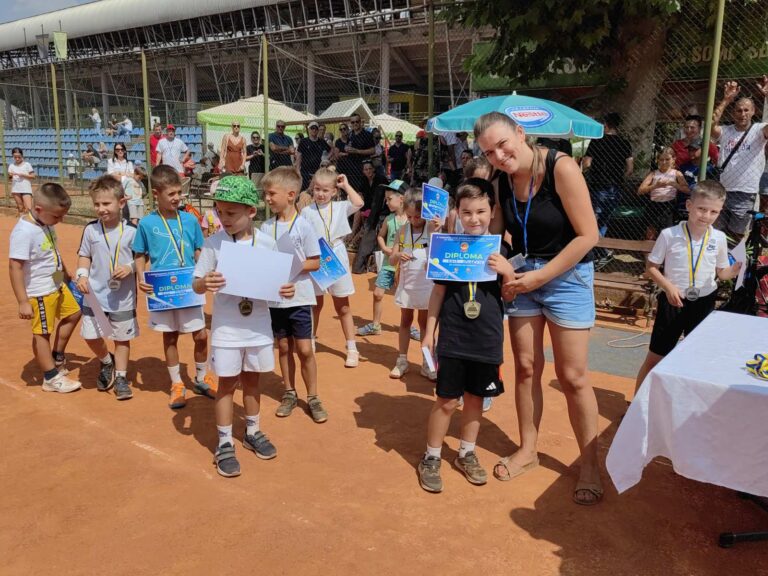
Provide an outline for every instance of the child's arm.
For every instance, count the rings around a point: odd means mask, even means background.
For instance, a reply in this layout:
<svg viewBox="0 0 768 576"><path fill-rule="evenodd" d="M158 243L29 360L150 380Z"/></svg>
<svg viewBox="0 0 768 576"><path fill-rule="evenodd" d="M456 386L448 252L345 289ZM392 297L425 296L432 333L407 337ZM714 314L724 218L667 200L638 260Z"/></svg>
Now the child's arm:
<svg viewBox="0 0 768 576"><path fill-rule="evenodd" d="M353 206L357 209L363 208L364 200L360 194L350 185L346 175L340 174L337 178L337 184L338 188L343 189L347 194L348 199Z"/></svg>
<svg viewBox="0 0 768 576"><path fill-rule="evenodd" d="M303 272L308 272L315 271L320 269L320 260L319 256L311 256L313 257L308 257L304 260L302 268Z"/></svg>
<svg viewBox="0 0 768 576"><path fill-rule="evenodd" d="M428 348L434 356L434 335L438 322L439 314L444 300L446 289L445 285L436 284L433 288L431 294L428 307L428 313L425 330L425 334L422 335L422 346Z"/></svg>
<svg viewBox="0 0 768 576"><path fill-rule="evenodd" d="M90 270L91 263L91 259L85 256L80 255L78 258L78 266L77 264L78 275L76 279L76 286L79 291L84 294L89 292L89 278L87 273L80 273L81 270L86 272Z"/></svg>
<svg viewBox="0 0 768 576"><path fill-rule="evenodd" d="M654 263L649 260L646 264L646 272L653 282L657 284L665 293L670 304L676 307L682 307L683 305L682 299L678 288L667 279L660 270L660 265Z"/></svg>
<svg viewBox="0 0 768 576"><path fill-rule="evenodd" d="M729 280L737 277L739 273L742 266L742 262L737 261L732 265L728 267L724 268L716 268L716 272L718 279L723 280Z"/></svg>
<svg viewBox="0 0 768 576"><path fill-rule="evenodd" d="M442 231L443 224L439 217L435 216L435 217L427 222L427 229L428 237L434 233L438 233Z"/></svg>
<svg viewBox="0 0 768 576"><path fill-rule="evenodd" d="M151 284L146 283L144 279L144 274L147 268L148 254L136 253L134 257L135 268L138 279L138 288L145 293L152 293L153 289Z"/></svg>
<svg viewBox="0 0 768 576"><path fill-rule="evenodd" d="M683 175L680 171L675 171L676 178L675 187L679 192L686 193L690 193L690 189L688 184Z"/></svg>
<svg viewBox="0 0 768 576"><path fill-rule="evenodd" d="M31 305L26 292L24 277L24 261L12 258L9 261L9 272L12 289L17 300L19 308L19 319L31 319L33 314Z"/></svg>
<svg viewBox="0 0 768 576"><path fill-rule="evenodd" d="M653 183L653 178L654 174L651 171L645 178L638 188L638 195L644 195L649 194L653 190L659 186Z"/></svg>
<svg viewBox="0 0 768 576"><path fill-rule="evenodd" d="M488 263L489 268L503 277L503 283L509 282L515 279L515 275L514 270L510 262L499 253L494 253L489 256Z"/></svg>
<svg viewBox="0 0 768 576"><path fill-rule="evenodd" d="M380 249L387 256L391 255L392 251L392 247L388 247L386 244L386 240L388 232L388 226L386 218L382 223L380 227L379 231L377 235L377 242Z"/></svg>
<svg viewBox="0 0 768 576"><path fill-rule="evenodd" d="M391 255L390 253L389 260L390 264L394 266L401 262L406 262L413 259L413 255L401 251L399 241L395 241L393 245Z"/></svg>

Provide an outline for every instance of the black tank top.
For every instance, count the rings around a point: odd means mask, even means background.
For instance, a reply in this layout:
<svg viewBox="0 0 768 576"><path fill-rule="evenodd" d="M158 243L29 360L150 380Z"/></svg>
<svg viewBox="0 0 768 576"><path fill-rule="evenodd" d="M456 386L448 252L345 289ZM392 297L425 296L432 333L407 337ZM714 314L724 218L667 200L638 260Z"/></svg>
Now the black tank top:
<svg viewBox="0 0 768 576"><path fill-rule="evenodd" d="M546 157L544 179L537 193L532 197L527 224L528 256L550 260L559 254L576 235L555 188L554 166L558 159L565 156L557 157L557 150L549 149ZM506 229L512 236L513 254L524 254L524 242L523 227L516 217L513 202L517 204L517 210L520 220L524 221L527 203L517 201L511 187L508 175L501 172L498 186L499 198ZM587 262L592 260L591 251L581 261Z"/></svg>

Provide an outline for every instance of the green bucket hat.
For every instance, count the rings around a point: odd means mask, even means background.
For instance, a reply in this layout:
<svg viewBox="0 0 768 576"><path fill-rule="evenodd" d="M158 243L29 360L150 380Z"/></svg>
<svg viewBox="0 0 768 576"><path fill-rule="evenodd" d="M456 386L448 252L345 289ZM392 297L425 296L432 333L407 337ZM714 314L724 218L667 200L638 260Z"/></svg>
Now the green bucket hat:
<svg viewBox="0 0 768 576"><path fill-rule="evenodd" d="M254 184L250 179L242 176L225 176L220 180L214 196L214 201L237 203L255 207L258 202L258 194Z"/></svg>

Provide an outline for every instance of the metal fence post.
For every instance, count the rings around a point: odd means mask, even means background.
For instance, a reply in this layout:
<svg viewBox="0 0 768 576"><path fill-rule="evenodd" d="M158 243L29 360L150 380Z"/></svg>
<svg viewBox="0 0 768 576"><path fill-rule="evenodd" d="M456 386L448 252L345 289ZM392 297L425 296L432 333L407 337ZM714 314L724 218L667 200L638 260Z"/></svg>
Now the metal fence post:
<svg viewBox="0 0 768 576"><path fill-rule="evenodd" d="M714 46L710 69L710 74L703 132L704 136L701 148L701 153L698 180L701 181L707 178L707 165L709 153L709 146L713 116L717 87L717 80L720 56L725 4L725 0L718 0L715 28Z"/></svg>
<svg viewBox="0 0 768 576"><path fill-rule="evenodd" d="M53 62L51 62L51 81L53 92L54 120L55 134L57 151L57 155L59 176L59 183L64 186L62 152L62 146L60 129L59 110L57 88L56 70Z"/></svg>

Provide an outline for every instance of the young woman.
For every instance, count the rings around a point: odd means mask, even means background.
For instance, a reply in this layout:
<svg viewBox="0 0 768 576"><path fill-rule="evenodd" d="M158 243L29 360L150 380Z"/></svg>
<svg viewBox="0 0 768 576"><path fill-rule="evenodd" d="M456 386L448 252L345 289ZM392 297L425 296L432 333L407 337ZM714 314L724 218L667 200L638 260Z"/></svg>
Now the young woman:
<svg viewBox="0 0 768 576"><path fill-rule="evenodd" d="M231 175L234 174L243 174L245 169L246 153L246 143L244 138L240 133L240 124L234 121L231 126L232 130L231 133L225 134L222 140L220 150L223 156L220 165L220 169Z"/></svg>
<svg viewBox="0 0 768 576"><path fill-rule="evenodd" d="M108 160L108 164L107 173L120 179L123 177L133 177L134 171L133 163L127 160L127 149L124 143L115 143L113 150L113 154L112 158Z"/></svg>
<svg viewBox="0 0 768 576"><path fill-rule="evenodd" d="M570 418L581 454L581 471L572 496L575 503L583 505L598 504L603 494L597 459L597 405L595 395L587 377L589 330L594 324L593 267L589 253L598 241L598 230L586 183L578 166L572 158L545 148L534 147L527 142L524 129L506 115L494 112L481 116L475 124L474 133L479 146L493 168L501 171L496 187L498 209L491 224L491 231L498 234L507 231L511 234L516 271L513 280L505 283L503 293L505 300L514 300L516 304L508 309L510 334L515 362L516 404L521 442L516 452L496 465L494 475L501 480L508 480L538 466L537 442L543 406L541 379L545 362L543 339L545 325L550 330L556 374L566 399Z"/></svg>

